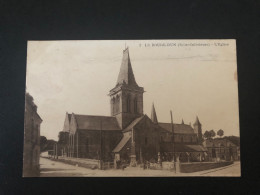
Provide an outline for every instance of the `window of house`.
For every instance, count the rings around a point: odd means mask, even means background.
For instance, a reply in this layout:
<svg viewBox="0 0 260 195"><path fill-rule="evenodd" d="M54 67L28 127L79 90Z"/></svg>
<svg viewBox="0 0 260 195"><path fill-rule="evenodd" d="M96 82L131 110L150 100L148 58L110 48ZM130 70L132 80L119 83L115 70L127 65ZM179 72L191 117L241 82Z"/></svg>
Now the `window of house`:
<svg viewBox="0 0 260 195"><path fill-rule="evenodd" d="M35 139L37 143L38 141L38 130L39 126L37 125L36 124L35 133Z"/></svg>
<svg viewBox="0 0 260 195"><path fill-rule="evenodd" d="M32 118L31 123L31 141L33 141L34 135L34 120Z"/></svg>

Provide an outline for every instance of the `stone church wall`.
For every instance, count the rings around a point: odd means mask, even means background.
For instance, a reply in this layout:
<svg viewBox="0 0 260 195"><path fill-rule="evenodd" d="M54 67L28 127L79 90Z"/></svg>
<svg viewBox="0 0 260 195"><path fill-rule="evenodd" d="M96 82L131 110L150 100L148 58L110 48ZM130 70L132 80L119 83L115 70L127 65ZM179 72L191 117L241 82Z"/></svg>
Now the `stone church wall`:
<svg viewBox="0 0 260 195"><path fill-rule="evenodd" d="M116 146L122 137L122 132L120 131L105 131L105 130L101 132L97 130L80 130L79 133L79 147L78 145L79 158L100 159L100 149L102 145L102 159L106 161L110 161L113 159L112 152L112 151ZM102 141L101 139L102 136Z"/></svg>

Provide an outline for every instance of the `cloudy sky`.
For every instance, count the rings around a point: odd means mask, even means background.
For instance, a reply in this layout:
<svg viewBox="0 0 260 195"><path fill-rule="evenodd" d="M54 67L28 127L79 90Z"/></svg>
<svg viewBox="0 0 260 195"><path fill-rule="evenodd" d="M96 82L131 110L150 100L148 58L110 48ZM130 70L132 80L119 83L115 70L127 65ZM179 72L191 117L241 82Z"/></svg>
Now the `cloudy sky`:
<svg viewBox="0 0 260 195"><path fill-rule="evenodd" d="M203 132L212 129L216 131L220 129L224 130L225 135L239 135L238 100L238 93L236 75L237 68L236 63L236 48L234 40L165 40L125 41L28 41L27 66L26 86L29 93L34 97L34 101L38 107L38 112L43 120L40 133L50 139L58 140L58 132L62 130L66 112L79 114L94 115L110 115L110 109L108 93L115 86L121 63L122 55L126 44L129 48L130 56L135 77L138 85L144 87L144 113L150 116L152 102L154 102L159 122L170 122L170 110L172 110L174 123L181 123L182 118L186 124L194 123L197 115L202 123ZM197 44L204 44L204 46L199 45L185 46L190 43ZM224 43L227 45L217 46L218 43ZM156 43L160 45L151 46Z"/></svg>

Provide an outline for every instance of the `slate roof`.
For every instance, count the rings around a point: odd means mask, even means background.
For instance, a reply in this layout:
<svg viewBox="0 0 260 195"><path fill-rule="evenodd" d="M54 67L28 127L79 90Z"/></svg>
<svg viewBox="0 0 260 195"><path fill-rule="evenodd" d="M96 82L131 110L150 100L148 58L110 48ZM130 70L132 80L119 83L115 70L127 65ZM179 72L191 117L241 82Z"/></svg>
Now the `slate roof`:
<svg viewBox="0 0 260 195"><path fill-rule="evenodd" d="M123 52L123 56L121 65L120 70L117 81L117 84L126 84L131 86L138 87L137 83L136 83L132 68L129 54L129 50L127 47Z"/></svg>
<svg viewBox="0 0 260 195"><path fill-rule="evenodd" d="M229 146L236 146L235 144L230 141L226 139L216 139L212 140L205 140L203 144L205 147L221 147L226 146L224 147Z"/></svg>
<svg viewBox="0 0 260 195"><path fill-rule="evenodd" d="M207 148L206 148L201 145L194 145L178 144L174 144L175 148L174 151L177 152L204 152L208 151ZM171 152L173 151L173 147L172 143L165 143L161 144L161 149L166 152Z"/></svg>
<svg viewBox="0 0 260 195"><path fill-rule="evenodd" d="M102 127L102 130L121 130L115 117L109 116L100 116L86 115L82 115L74 114L77 124L78 125L77 128L83 130L101 130Z"/></svg>
<svg viewBox="0 0 260 195"><path fill-rule="evenodd" d="M123 136L123 137L118 144L114 149L112 152L116 152L114 153L119 152L120 152L128 142L131 138L131 133L127 132L128 133L124 133Z"/></svg>
<svg viewBox="0 0 260 195"><path fill-rule="evenodd" d="M184 124L174 124L174 133L179 134L195 134L193 129L190 125ZM166 130L170 132L172 132L172 130L171 123L160 123L159 121L159 124L158 122L159 126Z"/></svg>
<svg viewBox="0 0 260 195"><path fill-rule="evenodd" d="M123 130L123 132L126 132L132 130L133 127L137 124L143 119L145 115L144 115L140 117L135 119L134 121Z"/></svg>

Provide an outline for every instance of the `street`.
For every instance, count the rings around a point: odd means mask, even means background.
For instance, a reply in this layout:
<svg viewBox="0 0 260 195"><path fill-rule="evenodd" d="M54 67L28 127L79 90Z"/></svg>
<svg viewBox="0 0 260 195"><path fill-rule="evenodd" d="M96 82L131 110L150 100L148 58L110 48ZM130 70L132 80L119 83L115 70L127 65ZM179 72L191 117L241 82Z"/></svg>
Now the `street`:
<svg viewBox="0 0 260 195"><path fill-rule="evenodd" d="M121 169L99 170L97 169L93 170L81 167L79 167L55 161L45 158L40 158L40 166L41 170L40 177L98 177L142 177L176 177L181 176L179 177L192 176L200 176L204 177L211 176L231 176L240 177L240 162L234 162L234 164L224 167L203 171L191 173L174 173L173 171L165 170L144 170L138 167L128 167L122 171Z"/></svg>

